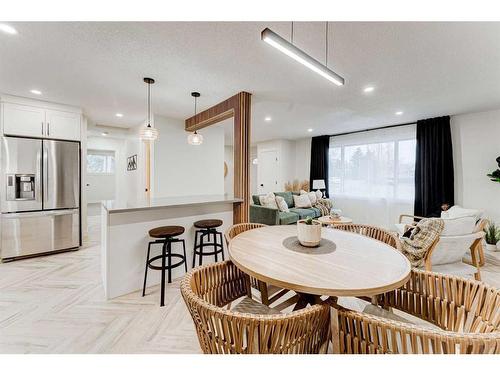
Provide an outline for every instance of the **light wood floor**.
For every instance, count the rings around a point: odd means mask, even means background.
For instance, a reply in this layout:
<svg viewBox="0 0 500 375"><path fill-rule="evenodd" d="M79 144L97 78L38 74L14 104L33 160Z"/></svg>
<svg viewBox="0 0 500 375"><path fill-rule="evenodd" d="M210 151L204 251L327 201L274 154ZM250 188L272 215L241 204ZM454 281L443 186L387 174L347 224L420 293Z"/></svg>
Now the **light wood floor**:
<svg viewBox="0 0 500 375"><path fill-rule="evenodd" d="M147 296L143 298L138 292L109 301L105 301L100 276L99 251L99 216L89 217L89 242L79 251L0 264L0 353L200 353L193 324L179 292L179 280L167 286L166 294L166 307L159 308L159 287L149 288ZM487 254L487 264L482 270L483 280L500 288L500 254Z"/></svg>

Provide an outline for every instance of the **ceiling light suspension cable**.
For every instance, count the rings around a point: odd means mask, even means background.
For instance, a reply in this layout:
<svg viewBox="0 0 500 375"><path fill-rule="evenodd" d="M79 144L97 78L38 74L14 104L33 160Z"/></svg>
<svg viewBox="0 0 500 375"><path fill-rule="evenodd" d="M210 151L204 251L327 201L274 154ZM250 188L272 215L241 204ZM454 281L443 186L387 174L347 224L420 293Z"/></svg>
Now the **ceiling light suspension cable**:
<svg viewBox="0 0 500 375"><path fill-rule="evenodd" d="M268 28L264 29L261 33L261 40L265 42L291 58L298 62L337 85L341 86L345 84L345 79L331 69L329 69L327 65L328 61L328 21L326 27L326 35L325 42L326 46L325 51L326 57L325 59L326 65L321 63L302 50L296 47L293 43L294 26L292 21L291 26L291 32L290 41L288 41Z"/></svg>
<svg viewBox="0 0 500 375"><path fill-rule="evenodd" d="M196 130L194 132L189 134L188 137L188 144L197 146L202 144L203 142L203 137L200 133L199 135ZM196 116L197 112L197 98L201 96L202 95L198 92L192 92L191 95L194 99L194 116Z"/></svg>

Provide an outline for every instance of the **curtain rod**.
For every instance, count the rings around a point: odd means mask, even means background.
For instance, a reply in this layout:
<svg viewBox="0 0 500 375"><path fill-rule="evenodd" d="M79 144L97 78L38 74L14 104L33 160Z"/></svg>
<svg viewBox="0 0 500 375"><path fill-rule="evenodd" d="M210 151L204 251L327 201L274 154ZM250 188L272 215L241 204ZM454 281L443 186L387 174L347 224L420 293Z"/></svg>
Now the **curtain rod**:
<svg viewBox="0 0 500 375"><path fill-rule="evenodd" d="M339 136L353 134L370 131L377 130L386 129L390 128L403 126L416 124L416 122L409 122L405 123L390 125L373 128L366 129L348 132L339 133L327 135L325 135L331 137L335 136Z"/></svg>

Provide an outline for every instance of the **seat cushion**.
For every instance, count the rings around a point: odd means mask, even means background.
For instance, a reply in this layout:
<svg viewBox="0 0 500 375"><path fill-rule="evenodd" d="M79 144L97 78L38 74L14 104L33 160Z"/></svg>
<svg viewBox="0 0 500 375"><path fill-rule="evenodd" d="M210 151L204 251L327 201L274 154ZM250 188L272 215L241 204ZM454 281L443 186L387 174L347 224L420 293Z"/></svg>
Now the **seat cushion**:
<svg viewBox="0 0 500 375"><path fill-rule="evenodd" d="M309 209L315 212L313 213L315 213L314 218L320 217L321 216L321 212L320 209L316 208L317 207L313 207Z"/></svg>
<svg viewBox="0 0 500 375"><path fill-rule="evenodd" d="M300 219L304 219L309 216L310 217L316 217L316 212L311 208L291 208L290 211L291 212L295 213L300 216L299 217Z"/></svg>
<svg viewBox="0 0 500 375"><path fill-rule="evenodd" d="M286 225L295 223L299 220L299 216L297 213L293 212L279 212L279 220L281 225Z"/></svg>
<svg viewBox="0 0 500 375"><path fill-rule="evenodd" d="M163 227L158 227L150 230L149 233L150 237L157 238L162 238L173 237L178 236L184 233L185 229L181 226L161 226Z"/></svg>
<svg viewBox="0 0 500 375"><path fill-rule="evenodd" d="M215 228L220 227L223 223L223 221L219 219L206 219L204 220L200 220L195 222L194 225L197 228L204 229Z"/></svg>
<svg viewBox="0 0 500 375"><path fill-rule="evenodd" d="M452 263L437 265L432 265L432 272L440 273L442 274L453 275L461 277L468 278L472 279L477 271L476 267L462 262L463 261Z"/></svg>
<svg viewBox="0 0 500 375"><path fill-rule="evenodd" d="M279 196L283 197L288 207L289 208L294 207L294 204L292 192L274 192L275 196Z"/></svg>
<svg viewBox="0 0 500 375"><path fill-rule="evenodd" d="M276 314L280 314L280 311L269 307L254 300L248 297L244 297L241 301L238 302L235 306L231 308L231 311L236 312L253 314L270 315Z"/></svg>

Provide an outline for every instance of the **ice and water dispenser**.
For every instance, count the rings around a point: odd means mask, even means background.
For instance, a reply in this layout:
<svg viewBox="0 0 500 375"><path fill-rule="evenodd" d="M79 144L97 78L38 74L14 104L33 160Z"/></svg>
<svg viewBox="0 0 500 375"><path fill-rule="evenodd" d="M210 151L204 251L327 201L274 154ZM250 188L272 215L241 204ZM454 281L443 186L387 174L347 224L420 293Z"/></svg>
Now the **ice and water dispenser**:
<svg viewBox="0 0 500 375"><path fill-rule="evenodd" d="M35 174L7 174L7 201L26 200L35 200Z"/></svg>

